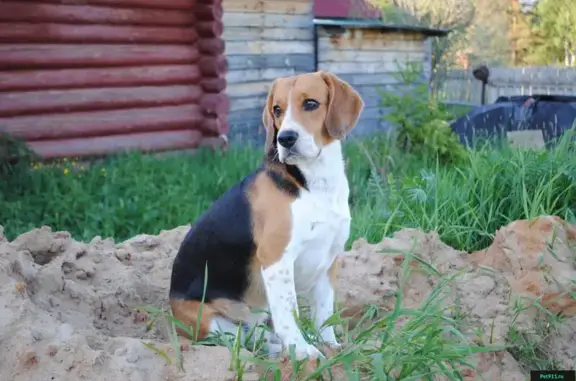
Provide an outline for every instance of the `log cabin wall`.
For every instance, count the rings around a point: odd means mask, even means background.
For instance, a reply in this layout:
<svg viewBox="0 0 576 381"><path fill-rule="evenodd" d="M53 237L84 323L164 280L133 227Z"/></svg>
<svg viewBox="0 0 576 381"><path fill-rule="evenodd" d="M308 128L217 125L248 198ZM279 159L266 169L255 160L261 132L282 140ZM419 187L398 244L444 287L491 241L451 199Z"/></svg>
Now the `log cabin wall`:
<svg viewBox="0 0 576 381"><path fill-rule="evenodd" d="M230 108L229 117L231 139L244 141L261 140L264 132L261 126L262 109L268 91L272 81L278 77L287 76L314 70L314 56L312 0L223 0L224 14L224 29L223 38L226 43L226 54L229 66L227 77L227 93L230 99Z"/></svg>
<svg viewBox="0 0 576 381"><path fill-rule="evenodd" d="M354 134L361 135L388 129L388 123L379 118L387 111L379 105L381 100L380 91L392 91L397 92L407 88L398 78L398 65L403 66L409 61L421 63L423 68L422 81L429 81L431 68L430 61L430 41L422 33L385 31L374 29L337 28L340 30L318 27L318 69L333 72L353 85L360 93L365 103L365 108L355 129Z"/></svg>
<svg viewBox="0 0 576 381"><path fill-rule="evenodd" d="M10 0L0 2L0 130L27 140L31 148L46 158L108 154L127 149L152 150L156 151L194 148L202 144L217 144L217 137L228 132L225 72L227 68L222 39L222 0Z"/></svg>

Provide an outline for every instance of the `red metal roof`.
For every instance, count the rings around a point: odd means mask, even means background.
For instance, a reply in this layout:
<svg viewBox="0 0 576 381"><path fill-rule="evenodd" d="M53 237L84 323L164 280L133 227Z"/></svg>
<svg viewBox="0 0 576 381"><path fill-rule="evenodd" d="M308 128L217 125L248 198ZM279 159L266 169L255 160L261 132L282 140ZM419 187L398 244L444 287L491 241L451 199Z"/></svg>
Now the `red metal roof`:
<svg viewBox="0 0 576 381"><path fill-rule="evenodd" d="M345 18L368 19L381 19L381 10L371 4L366 0L314 0L314 5L313 9L314 17L321 18Z"/></svg>

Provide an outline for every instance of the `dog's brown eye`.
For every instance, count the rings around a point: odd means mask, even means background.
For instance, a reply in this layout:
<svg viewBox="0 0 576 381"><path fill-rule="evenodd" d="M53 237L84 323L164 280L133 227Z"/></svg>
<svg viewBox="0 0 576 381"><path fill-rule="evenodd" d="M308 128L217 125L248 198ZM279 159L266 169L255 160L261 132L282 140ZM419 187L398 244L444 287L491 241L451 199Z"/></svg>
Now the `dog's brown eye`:
<svg viewBox="0 0 576 381"><path fill-rule="evenodd" d="M275 117L279 117L280 116L282 112L281 108L277 105L276 104L273 108L273 112Z"/></svg>
<svg viewBox="0 0 576 381"><path fill-rule="evenodd" d="M306 111L311 111L316 109L319 107L319 103L316 101L312 99L305 99L303 103L303 109Z"/></svg>

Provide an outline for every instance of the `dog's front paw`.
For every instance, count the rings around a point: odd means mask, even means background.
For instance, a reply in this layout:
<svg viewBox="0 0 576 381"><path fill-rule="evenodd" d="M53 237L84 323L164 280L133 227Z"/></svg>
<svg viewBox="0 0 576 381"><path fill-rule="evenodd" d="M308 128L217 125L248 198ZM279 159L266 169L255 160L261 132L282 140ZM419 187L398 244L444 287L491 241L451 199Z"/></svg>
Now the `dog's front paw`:
<svg viewBox="0 0 576 381"><path fill-rule="evenodd" d="M341 344L337 342L327 342L329 343L325 343L322 347L323 351L327 357L331 357L335 355L337 353L343 348L342 344Z"/></svg>
<svg viewBox="0 0 576 381"><path fill-rule="evenodd" d="M310 360L317 359L325 357L320 350L318 350L315 346L305 343L301 344L296 344L294 349L297 360L301 360L307 358ZM288 346L289 351L290 346Z"/></svg>

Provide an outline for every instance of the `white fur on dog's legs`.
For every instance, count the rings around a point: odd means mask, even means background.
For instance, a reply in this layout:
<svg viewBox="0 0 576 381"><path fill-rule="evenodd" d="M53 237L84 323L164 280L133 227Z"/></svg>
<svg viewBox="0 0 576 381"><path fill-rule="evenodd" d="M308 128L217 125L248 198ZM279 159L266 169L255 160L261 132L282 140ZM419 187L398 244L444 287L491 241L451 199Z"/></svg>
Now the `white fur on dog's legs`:
<svg viewBox="0 0 576 381"><path fill-rule="evenodd" d="M300 331L294 318L294 310L298 315L298 308L295 288L294 275L294 262L290 255L284 255L279 261L261 270L265 286L269 307L273 322L275 332L282 341L283 347L287 349L293 344L295 347L295 354L298 359L302 359L306 357L313 358L324 357L316 347L307 343Z"/></svg>
<svg viewBox="0 0 576 381"><path fill-rule="evenodd" d="M319 277L312 290L312 297L311 310L316 329L318 330L323 341L332 348L336 349L340 347L340 345L337 341L334 331L333 326L322 327L326 320L330 318L334 313L334 305L335 293L329 278L328 273L324 273Z"/></svg>

